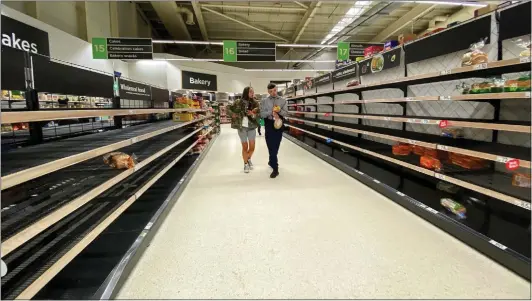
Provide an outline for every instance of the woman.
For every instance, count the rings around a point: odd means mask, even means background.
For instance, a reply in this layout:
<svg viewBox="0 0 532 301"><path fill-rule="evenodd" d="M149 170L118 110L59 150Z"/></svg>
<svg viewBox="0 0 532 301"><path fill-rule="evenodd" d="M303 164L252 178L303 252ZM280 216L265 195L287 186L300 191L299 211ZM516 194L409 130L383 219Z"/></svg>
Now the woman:
<svg viewBox="0 0 532 301"><path fill-rule="evenodd" d="M244 172L248 174L253 167L251 160L255 147L256 128L258 127L258 121L260 109L259 108L259 102L254 97L254 90L250 87L246 87L243 91L241 99L237 99L232 105L228 106L228 108L231 114L231 127L238 130L238 134L240 138L242 146L242 156L244 163Z"/></svg>

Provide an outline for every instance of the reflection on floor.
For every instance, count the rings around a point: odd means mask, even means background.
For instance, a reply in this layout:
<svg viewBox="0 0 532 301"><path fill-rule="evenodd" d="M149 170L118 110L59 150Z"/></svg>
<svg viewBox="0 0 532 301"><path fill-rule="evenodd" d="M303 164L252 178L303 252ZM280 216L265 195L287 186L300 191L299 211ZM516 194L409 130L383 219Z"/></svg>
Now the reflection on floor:
<svg viewBox="0 0 532 301"><path fill-rule="evenodd" d="M267 152L263 136L258 136L257 151L254 160L256 167L250 174L244 174L240 154L240 142L234 130L224 126L222 134L217 140L201 165L118 295L117 299L204 298L230 299L319 298L459 298L530 298L530 284L501 266L290 142L284 139L280 152L281 176L274 180L268 179Z"/></svg>

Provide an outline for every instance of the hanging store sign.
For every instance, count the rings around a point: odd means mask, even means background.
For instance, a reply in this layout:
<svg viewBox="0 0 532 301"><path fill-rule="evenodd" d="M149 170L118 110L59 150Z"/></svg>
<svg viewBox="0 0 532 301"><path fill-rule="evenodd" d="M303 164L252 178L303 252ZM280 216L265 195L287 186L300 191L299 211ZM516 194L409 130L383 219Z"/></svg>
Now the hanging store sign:
<svg viewBox="0 0 532 301"><path fill-rule="evenodd" d="M360 60L364 58L364 51L367 47L376 46L382 46L385 44L379 43L367 43L345 42L339 42L337 45L337 61L343 61L350 60L355 61Z"/></svg>
<svg viewBox="0 0 532 301"><path fill-rule="evenodd" d="M153 59L153 53L152 40L143 38L92 38L92 47L93 59Z"/></svg>
<svg viewBox="0 0 532 301"><path fill-rule="evenodd" d="M377 73L382 71L388 69L400 66L401 57L402 49L400 46L389 51L382 53L377 54L370 58L366 60L359 62L360 75L365 75L373 73Z"/></svg>
<svg viewBox="0 0 532 301"><path fill-rule="evenodd" d="M119 91L121 99L134 100L152 100L151 87L147 85L140 83L129 81L123 79L119 79Z"/></svg>
<svg viewBox="0 0 532 301"><path fill-rule="evenodd" d="M47 32L41 30L3 15L1 17L2 46L9 47L28 52L48 56L50 56L49 45L49 37Z"/></svg>
<svg viewBox="0 0 532 301"><path fill-rule="evenodd" d="M200 90L213 91L217 91L217 76L215 75L186 71L182 71L182 88L185 89Z"/></svg>
<svg viewBox="0 0 532 301"><path fill-rule="evenodd" d="M322 75L313 79L313 86L317 87L331 83L331 73L327 73L327 74Z"/></svg>
<svg viewBox="0 0 532 301"><path fill-rule="evenodd" d="M357 65L358 64L354 63L353 64L334 71L331 73L333 82L337 82L346 79L353 78L357 76Z"/></svg>
<svg viewBox="0 0 532 301"><path fill-rule="evenodd" d="M258 42L236 41L223 41L223 56L224 62L253 62L276 61L276 44L271 42Z"/></svg>

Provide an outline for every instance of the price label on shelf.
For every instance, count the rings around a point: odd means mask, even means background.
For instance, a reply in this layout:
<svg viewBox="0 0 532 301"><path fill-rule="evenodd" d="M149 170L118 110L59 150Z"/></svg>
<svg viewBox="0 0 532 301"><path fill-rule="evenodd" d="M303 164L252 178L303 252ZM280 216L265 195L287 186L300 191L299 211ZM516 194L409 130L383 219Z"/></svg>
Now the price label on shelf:
<svg viewBox="0 0 532 301"><path fill-rule="evenodd" d="M409 123L413 123L414 122L413 119L407 119L408 124Z"/></svg>
<svg viewBox="0 0 532 301"><path fill-rule="evenodd" d="M332 142L332 139L331 138L327 138L326 140L326 144L327 142L328 144Z"/></svg>
<svg viewBox="0 0 532 301"><path fill-rule="evenodd" d="M416 205L421 208L426 209L427 207L427 206L420 202L416 202L418 203Z"/></svg>
<svg viewBox="0 0 532 301"><path fill-rule="evenodd" d="M421 123L426 124L428 124L430 121L426 119L422 119L421 122Z"/></svg>
<svg viewBox="0 0 532 301"><path fill-rule="evenodd" d="M415 99L411 97L406 97L405 100L405 101L409 102L407 101L414 101Z"/></svg>
<svg viewBox="0 0 532 301"><path fill-rule="evenodd" d="M440 120L439 125L440 128L445 128L449 126L449 121L447 120Z"/></svg>
<svg viewBox="0 0 532 301"><path fill-rule="evenodd" d="M473 69L476 70L486 69L488 65L487 63L484 63L480 64L474 65Z"/></svg>
<svg viewBox="0 0 532 301"><path fill-rule="evenodd" d="M379 180L375 179L373 179L374 182L379 184L380 183L381 183Z"/></svg>
<svg viewBox="0 0 532 301"><path fill-rule="evenodd" d="M439 96L439 100L442 100L447 101L451 100L451 96Z"/></svg>
<svg viewBox="0 0 532 301"><path fill-rule="evenodd" d="M439 150L448 151L448 146L442 145L437 145L437 149Z"/></svg>
<svg viewBox="0 0 532 301"><path fill-rule="evenodd" d="M383 120L388 121L392 120L391 119L390 117L384 117Z"/></svg>
<svg viewBox="0 0 532 301"><path fill-rule="evenodd" d="M439 179L444 180L446 180L446 176L442 174L438 173L434 173L434 176Z"/></svg>
<svg viewBox="0 0 532 301"><path fill-rule="evenodd" d="M490 240L489 243L503 250L506 250L507 248L507 247L501 244L494 240Z"/></svg>
<svg viewBox="0 0 532 301"><path fill-rule="evenodd" d="M497 156L495 161L501 163L505 163L509 161L510 160L512 159L510 158L501 156Z"/></svg>
<svg viewBox="0 0 532 301"><path fill-rule="evenodd" d="M530 57L520 57L520 63L529 63L531 62Z"/></svg>
<svg viewBox="0 0 532 301"><path fill-rule="evenodd" d="M526 209L529 210L531 210L531 203L525 201L521 201L517 204L516 205Z"/></svg>
<svg viewBox="0 0 532 301"><path fill-rule="evenodd" d="M440 75L447 75L452 73L452 70L450 69L446 69L448 70L444 70L440 72Z"/></svg>
<svg viewBox="0 0 532 301"><path fill-rule="evenodd" d="M438 214L438 211L432 208L427 206L428 207L425 207L426 210L434 214Z"/></svg>
<svg viewBox="0 0 532 301"><path fill-rule="evenodd" d="M416 141L414 140L408 139L407 142L408 144L412 144L415 145L416 143Z"/></svg>
<svg viewBox="0 0 532 301"><path fill-rule="evenodd" d="M511 159L506 162L506 168L509 170L514 170L520 167L520 163L518 159Z"/></svg>

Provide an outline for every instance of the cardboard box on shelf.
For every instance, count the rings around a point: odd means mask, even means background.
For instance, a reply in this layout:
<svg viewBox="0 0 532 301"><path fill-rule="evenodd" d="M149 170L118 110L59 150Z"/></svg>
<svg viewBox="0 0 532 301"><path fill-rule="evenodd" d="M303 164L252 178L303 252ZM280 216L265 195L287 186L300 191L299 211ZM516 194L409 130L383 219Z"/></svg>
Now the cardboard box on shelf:
<svg viewBox="0 0 532 301"><path fill-rule="evenodd" d="M478 17L489 13L497 9L497 4L491 4L484 7L477 9L474 13L474 17Z"/></svg>

